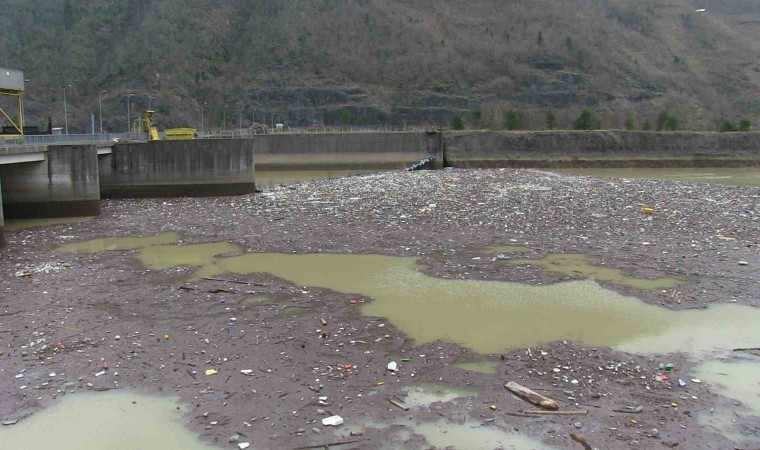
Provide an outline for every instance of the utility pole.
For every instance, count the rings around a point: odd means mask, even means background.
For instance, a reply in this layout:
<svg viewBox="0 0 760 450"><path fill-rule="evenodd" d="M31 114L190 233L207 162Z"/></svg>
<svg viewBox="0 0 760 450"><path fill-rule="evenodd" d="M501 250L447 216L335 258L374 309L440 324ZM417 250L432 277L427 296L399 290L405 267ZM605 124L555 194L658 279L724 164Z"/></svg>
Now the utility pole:
<svg viewBox="0 0 760 450"><path fill-rule="evenodd" d="M101 90L99 94L99 113L100 131L100 135L104 134L103 129L102 105L102 94L103 94L107 92L106 90Z"/></svg>
<svg viewBox="0 0 760 450"><path fill-rule="evenodd" d="M130 112L130 98L135 95L134 93L130 93L127 97L127 133L131 132Z"/></svg>
<svg viewBox="0 0 760 450"><path fill-rule="evenodd" d="M71 83L70 85L65 86L63 90L64 113L65 127L65 134L69 135L68 127L67 108L66 91L67 89L72 87Z"/></svg>

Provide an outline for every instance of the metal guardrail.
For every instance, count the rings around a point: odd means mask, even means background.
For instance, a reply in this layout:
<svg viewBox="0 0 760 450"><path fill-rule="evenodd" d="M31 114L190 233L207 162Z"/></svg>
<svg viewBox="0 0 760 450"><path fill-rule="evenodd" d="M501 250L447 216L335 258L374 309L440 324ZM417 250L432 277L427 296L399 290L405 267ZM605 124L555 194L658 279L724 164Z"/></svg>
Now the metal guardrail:
<svg viewBox="0 0 760 450"><path fill-rule="evenodd" d="M73 144L83 144L113 142L128 141L147 141L147 135L140 133L106 133L104 134L73 134L51 135L35 135L15 137L4 137L0 136L0 146L27 145L50 145Z"/></svg>
<svg viewBox="0 0 760 450"><path fill-rule="evenodd" d="M394 126L380 126L376 127L307 127L303 128L261 129L246 128L242 129L214 131L198 132L198 138L203 139L246 138L258 135L287 134L346 134L369 133L418 132L423 132L430 129L424 127ZM12 136L0 137L0 146L27 145L51 145L117 142L142 142L147 141L147 133L106 133L104 134L68 134L56 135Z"/></svg>

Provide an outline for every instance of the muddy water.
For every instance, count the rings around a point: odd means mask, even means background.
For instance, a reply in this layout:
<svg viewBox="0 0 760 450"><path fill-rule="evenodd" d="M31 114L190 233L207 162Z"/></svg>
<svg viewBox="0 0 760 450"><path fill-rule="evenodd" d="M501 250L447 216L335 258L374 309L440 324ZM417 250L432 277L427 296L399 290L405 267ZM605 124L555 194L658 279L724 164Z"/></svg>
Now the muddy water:
<svg viewBox="0 0 760 450"><path fill-rule="evenodd" d="M458 398L476 397L478 394L478 390L474 388L462 388L434 383L422 383L411 386L408 390L408 396L404 399L404 403L410 407L426 407L438 402L448 402Z"/></svg>
<svg viewBox="0 0 760 450"><path fill-rule="evenodd" d="M593 281L576 281L543 286L533 286L517 283L467 280L449 280L430 277L420 272L415 259L372 255L312 254L246 254L241 256L214 258L212 263L199 266L193 278L220 276L225 273L269 273L300 286L313 286L367 296L375 300L362 306L362 312L367 315L386 318L420 345L438 340L458 343L481 353L492 353L566 339L585 345L618 347L632 351L662 353L682 350L697 353L714 348L751 346L758 337L760 326L760 310L736 305L716 305L707 310L671 311L602 288ZM170 256L175 252L186 252L195 247L158 246L143 250L163 254L162 265L155 261L151 266L155 269L176 267L176 261ZM201 244L205 255L229 252L229 244L221 243L217 250L209 250L209 244Z"/></svg>
<svg viewBox="0 0 760 450"><path fill-rule="evenodd" d="M750 448L751 444L757 445L759 441L755 435L735 423L739 417L755 416L755 423L760 420L760 360L756 357L747 357L708 361L699 366L696 375L703 383L707 383L713 391L735 400L739 406L719 408L714 411L706 411L699 413L698 420L701 425L738 443L743 444ZM687 378L686 383L692 383Z"/></svg>
<svg viewBox="0 0 760 450"><path fill-rule="evenodd" d="M94 216L87 216L85 217L46 218L28 219L6 219L5 222L4 227L6 231L15 231L25 229L51 226L65 224L72 224L92 221L97 218Z"/></svg>
<svg viewBox="0 0 760 450"><path fill-rule="evenodd" d="M476 422L467 422L460 424L453 424L442 420L436 423L424 423L411 427L414 433L423 435L429 444L437 448L453 448L460 450L504 449L515 450L553 450L553 448L515 432L503 430L493 426L484 426Z"/></svg>
<svg viewBox="0 0 760 450"><path fill-rule="evenodd" d="M542 259L522 259L506 261L505 264L513 266L531 265L541 267L544 271L592 279L598 282L618 284L644 290L673 289L683 281L673 278L666 277L651 279L636 278L625 275L621 270L604 266L591 264L588 257L582 254L552 254Z"/></svg>
<svg viewBox="0 0 760 450"><path fill-rule="evenodd" d="M165 240L175 242L179 237L168 233L146 238L110 238L65 246L68 251L143 247L138 256L151 269L170 269L181 265L198 267L192 278L221 276L226 273L269 273L300 286L314 286L368 297L375 300L360 306L366 315L386 318L419 344L441 341L453 342L482 353L493 353L566 339L588 346L607 346L640 353L662 353L686 351L696 355L717 348L752 347L760 336L760 309L736 305L715 305L705 310L671 311L603 288L591 280L577 281L538 286L506 282L440 279L428 276L419 271L416 259L373 255L321 254L273 254L255 253L224 257L214 256L240 252L241 248L227 242L181 246L147 244ZM670 286L676 281L667 279L641 280L628 277L612 269L592 267L594 272L587 275L649 288ZM574 258L575 268L588 273L582 259ZM283 314L298 315L307 311L287 309Z"/></svg>
<svg viewBox="0 0 760 450"><path fill-rule="evenodd" d="M64 449L91 450L165 450L169 449L212 450L216 448L202 442L182 425L182 413L177 410L177 402L170 398L146 396L128 392L114 391L106 393L68 395L61 402L13 425L0 428L0 448L19 450Z"/></svg>
<svg viewBox="0 0 760 450"><path fill-rule="evenodd" d="M313 170L291 171L261 171L257 170L255 173L255 181L258 186L270 186L284 184L291 184L301 182L343 177L348 176L362 174L379 172L381 170Z"/></svg>
<svg viewBox="0 0 760 450"><path fill-rule="evenodd" d="M152 236L142 237L105 237L77 243L72 243L63 245L57 248L58 251L66 252L89 253L97 253L107 251L128 250L141 249L152 246L164 244L169 244L177 242L180 238L180 234L175 232L168 232Z"/></svg>
<svg viewBox="0 0 760 450"><path fill-rule="evenodd" d="M760 186L760 167L748 167L746 168L612 168L586 169L582 168L574 169L555 169L551 170L558 173L604 177L616 177L636 179L650 179L674 181L700 182L714 184L720 184L736 186Z"/></svg>
<svg viewBox="0 0 760 450"><path fill-rule="evenodd" d="M502 245L500 246L495 246L487 247L484 251L488 254L499 254L522 253L529 252L530 248L524 246L512 245Z"/></svg>

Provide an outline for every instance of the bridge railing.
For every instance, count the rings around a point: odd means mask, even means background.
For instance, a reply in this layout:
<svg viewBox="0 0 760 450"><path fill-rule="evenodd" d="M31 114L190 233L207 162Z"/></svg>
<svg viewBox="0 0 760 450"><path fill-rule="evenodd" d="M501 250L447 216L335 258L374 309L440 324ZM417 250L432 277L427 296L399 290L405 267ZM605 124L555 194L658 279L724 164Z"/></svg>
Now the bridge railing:
<svg viewBox="0 0 760 450"><path fill-rule="evenodd" d="M274 128L248 128L229 130L198 132L198 137L205 139L216 139L249 137L257 135L284 134L342 134L392 132L422 132L430 129L422 126L323 126L315 126L313 127L285 127L280 129Z"/></svg>

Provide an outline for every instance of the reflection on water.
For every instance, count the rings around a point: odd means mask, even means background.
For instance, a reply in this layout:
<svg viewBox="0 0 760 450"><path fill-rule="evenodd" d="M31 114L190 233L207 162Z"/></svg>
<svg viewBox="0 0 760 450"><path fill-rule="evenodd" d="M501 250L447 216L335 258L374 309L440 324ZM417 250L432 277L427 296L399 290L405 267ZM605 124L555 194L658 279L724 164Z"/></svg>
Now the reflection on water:
<svg viewBox="0 0 760 450"><path fill-rule="evenodd" d="M549 272L582 277L592 279L598 282L605 282L633 287L639 289L649 290L670 289L679 285L682 281L672 278L645 279L626 276L621 270L604 266L590 264L588 256L581 254L552 254L540 259L523 259L506 261L505 263L512 266L527 265L539 266L544 270Z"/></svg>
<svg viewBox="0 0 760 450"><path fill-rule="evenodd" d="M705 183L738 186L760 186L760 167L730 168L706 168L697 167L693 168L587 168L565 169L552 169L553 172L569 174L604 177L636 178L676 181L701 182Z"/></svg>
<svg viewBox="0 0 760 450"><path fill-rule="evenodd" d="M52 226L54 225L79 223L92 221L96 219L96 216L87 216L83 217L46 218L24 219L5 219L4 227L6 231L15 231L23 229Z"/></svg>
<svg viewBox="0 0 760 450"><path fill-rule="evenodd" d="M105 393L87 393L68 395L59 403L11 426L0 428L0 447L11 450L73 449L80 450L163 450L174 449L197 450L212 450L216 448L202 442L182 424L182 413L177 410L177 402L171 398L155 397L120 391L112 391Z"/></svg>
<svg viewBox="0 0 760 450"><path fill-rule="evenodd" d="M289 171L255 171L255 181L257 186L270 186L284 184L291 184L301 182L343 177L354 175L380 172L382 170L365 170L358 169L356 170L311 170Z"/></svg>

